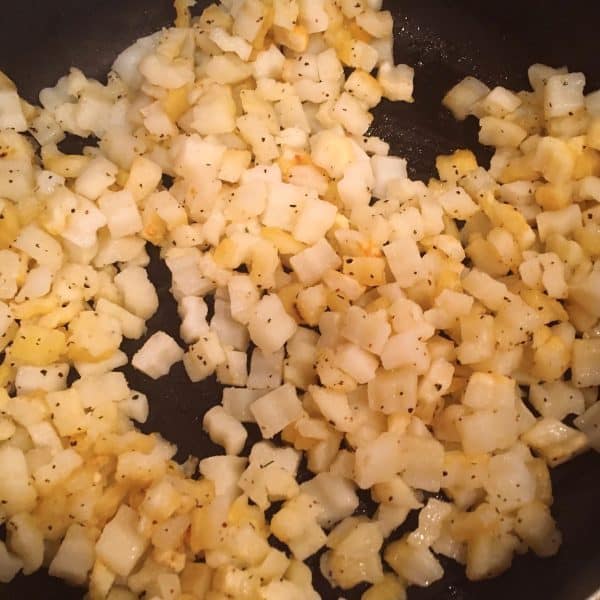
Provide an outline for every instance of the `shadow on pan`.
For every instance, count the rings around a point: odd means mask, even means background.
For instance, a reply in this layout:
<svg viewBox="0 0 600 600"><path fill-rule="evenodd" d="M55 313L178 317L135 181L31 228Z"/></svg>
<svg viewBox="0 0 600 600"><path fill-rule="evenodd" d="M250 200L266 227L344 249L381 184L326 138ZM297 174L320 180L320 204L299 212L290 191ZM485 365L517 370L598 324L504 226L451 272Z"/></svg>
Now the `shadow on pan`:
<svg viewBox="0 0 600 600"><path fill-rule="evenodd" d="M501 3L468 0L389 0L386 7L394 13L396 32L396 61L412 64L416 70L415 105L383 103L377 108L374 132L390 142L393 152L408 158L412 177L429 178L434 172L435 155L466 146L476 150L481 161L487 161L490 155L477 147L476 121L457 123L439 104L446 90L467 74L479 77L491 86L501 84L513 89L527 89L526 67L536 61L586 72L589 90L600 88L600 56L596 25L600 20L600 3L578 0L505 0ZM88 75L103 78L118 52L139 37L170 23L173 16L170 0L66 0L5 2L0 23L0 67L18 83L21 93L33 102L41 88L52 84L74 64ZM462 568L447 560L445 579L426 589L410 588L411 600L498 600L510 597L532 600L584 600L600 586L600 455L589 454L553 471L555 498L553 510L565 538L559 555L545 561L529 555L515 559L512 570L493 580L478 583L466 582ZM151 395L151 417L143 429L158 432L179 445L181 459L192 453L200 457L220 452L201 431L202 414L220 398L215 380L191 385L179 364L170 377L151 383L138 373L125 369L133 387ZM0 587L0 599L74 600L82 598L84 591L71 588L41 572ZM159 290L162 306L149 324L149 333L162 328L177 337L178 321L174 301L170 298L168 272L152 254L151 275ZM345 592L331 589L318 574L318 559L312 559L316 582L323 599L359 599L362 589ZM373 508L365 496L358 511L370 515ZM140 344L130 344L126 351L135 351Z"/></svg>

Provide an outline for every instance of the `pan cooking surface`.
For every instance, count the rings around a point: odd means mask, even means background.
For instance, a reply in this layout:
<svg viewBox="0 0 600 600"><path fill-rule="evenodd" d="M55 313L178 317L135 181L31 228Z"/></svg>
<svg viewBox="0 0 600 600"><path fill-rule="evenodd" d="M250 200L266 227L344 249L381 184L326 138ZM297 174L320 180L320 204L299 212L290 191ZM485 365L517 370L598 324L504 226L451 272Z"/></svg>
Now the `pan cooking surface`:
<svg viewBox="0 0 600 600"><path fill-rule="evenodd" d="M546 2L539 0L507 0L499 4L470 0L387 0L387 7L395 16L396 60L416 67L414 105L384 102L376 109L373 132L390 143L393 153L408 158L410 175L426 178L433 174L435 156L464 146L475 150L481 162L489 160L489 154L477 145L476 120L457 123L439 102L448 88L466 75L475 75L491 85L505 85L513 90L527 88L526 67L536 61L586 72L589 90L600 88L600 60L596 28L600 18L600 4L583 0ZM51 85L73 65L82 69L88 76L103 77L118 53L137 38L172 22L173 14L170 0L68 0L3 2L0 21L0 65L16 82L22 95L35 102L40 88ZM496 600L507 598L578 600L588 597L600 584L600 511L600 455L590 453L552 471L555 500L552 511L565 537L559 555L550 559L538 559L531 554L515 559L512 569L497 579L476 583L466 581L462 567L442 558L446 576L428 589L410 588L410 599ZM167 378L154 382L132 369L124 369L132 387L149 394L152 413L143 430L158 431L179 446L178 458L185 459L190 453L202 457L221 452L201 430L203 412L219 401L219 389L214 379L191 385L180 362ZM84 593L40 572L0 587L0 599L81 599ZM149 334L160 328L177 338L178 322L175 303L170 294L168 271L153 255L150 273L161 297L160 309L149 323ZM364 588L350 592L333 591L319 575L316 558L310 560L320 593L324 599L358 599ZM359 510L368 515L373 509L366 494ZM129 355L142 344L130 342L125 348ZM416 525L409 519L403 530Z"/></svg>

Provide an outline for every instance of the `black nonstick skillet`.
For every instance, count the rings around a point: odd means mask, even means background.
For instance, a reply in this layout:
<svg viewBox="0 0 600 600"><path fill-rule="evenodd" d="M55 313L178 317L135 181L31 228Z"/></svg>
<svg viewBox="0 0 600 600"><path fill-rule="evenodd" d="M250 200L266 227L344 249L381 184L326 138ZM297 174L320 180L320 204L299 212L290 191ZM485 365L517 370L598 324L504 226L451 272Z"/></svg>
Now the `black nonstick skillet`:
<svg viewBox="0 0 600 600"><path fill-rule="evenodd" d="M412 176L427 178L434 174L435 155L470 146L484 163L490 156L477 147L476 121L457 123L440 104L445 91L467 74L475 75L490 85L504 85L512 89L527 89L527 66L536 61L586 72L589 92L600 87L600 4L599 0L387 0L386 7L394 13L396 61L414 65L416 72L414 105L383 103L376 109L375 132L391 143L393 152L408 158ZM117 54L136 39L172 22L173 12L170 0L0 0L0 66L18 85L22 95L35 102L40 88L53 84L73 64L90 76L103 78ZM558 556L542 560L529 554L515 559L512 569L497 579L476 583L467 581L461 567L447 561L445 579L426 589L410 588L409 597L414 600L584 600L600 588L600 456L590 453L552 471L555 499L553 511L565 538ZM191 454L201 457L220 452L201 430L202 413L219 400L219 388L214 380L191 385L179 364L169 377L155 382L126 368L132 387L147 393L151 400L151 415L143 430L158 431L179 446L181 459ZM83 598L84 593L40 572L0 587L1 600L67 600ZM150 270L161 296L160 310L149 323L149 333L161 328L176 336L178 323L174 301L170 298L168 270L157 261L155 252ZM345 592L331 589L319 575L317 560L312 560L317 588L324 599L359 599L362 589ZM368 515L372 509L366 496L359 509ZM136 351L136 344L130 344L126 351ZM77 141L67 141L76 149Z"/></svg>

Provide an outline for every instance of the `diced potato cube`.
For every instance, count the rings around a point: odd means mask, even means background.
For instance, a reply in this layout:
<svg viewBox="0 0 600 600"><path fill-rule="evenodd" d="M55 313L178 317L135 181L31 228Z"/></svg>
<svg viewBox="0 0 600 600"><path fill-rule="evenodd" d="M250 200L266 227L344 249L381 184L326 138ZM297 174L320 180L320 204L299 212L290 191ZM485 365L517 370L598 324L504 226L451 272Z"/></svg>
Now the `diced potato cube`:
<svg viewBox="0 0 600 600"><path fill-rule="evenodd" d="M248 325L249 333L252 340L263 352L270 353L275 352L280 349L287 340L290 339L296 330L296 323L286 312L278 296L274 295L265 295L256 305Z"/></svg>
<svg viewBox="0 0 600 600"><path fill-rule="evenodd" d="M13 579L23 567L23 562L15 555L9 552L4 541L0 541L0 582L6 584L13 580Z"/></svg>
<svg viewBox="0 0 600 600"><path fill-rule="evenodd" d="M55 330L32 324L23 324L19 329L13 342L10 353L12 359L18 363L39 366L46 366L60 361L67 351L67 341L64 332L60 330Z"/></svg>
<svg viewBox="0 0 600 600"><path fill-rule="evenodd" d="M386 259L379 257L344 257L343 262L343 273L355 279L361 285L372 287L383 285L386 283Z"/></svg>
<svg viewBox="0 0 600 600"><path fill-rule="evenodd" d="M552 183L561 183L566 181L572 177L575 164L575 158L573 152L565 142L557 138L549 137L543 137L538 144L535 154L534 161L535 168L541 172L545 179Z"/></svg>
<svg viewBox="0 0 600 600"><path fill-rule="evenodd" d="M90 531L84 527L78 524L73 524L69 528L57 552L49 566L48 570L49 574L55 577L59 577L75 585L81 585L85 583L89 572L93 568L95 554L93 538Z"/></svg>
<svg viewBox="0 0 600 600"><path fill-rule="evenodd" d="M333 106L332 115L350 134L359 136L365 133L373 120L373 116L366 110L361 102L352 95L344 91Z"/></svg>
<svg viewBox="0 0 600 600"><path fill-rule="evenodd" d="M168 373L173 364L181 360L183 356L183 351L172 338L163 332L159 331L154 334L146 341L144 345L134 356L132 360L132 365L137 369L156 379Z"/></svg>
<svg viewBox="0 0 600 600"><path fill-rule="evenodd" d="M465 176L474 171L478 168L476 156L470 150L460 149L449 155L440 155L436 157L436 167L439 177L442 181L457 182L460 178Z"/></svg>
<svg viewBox="0 0 600 600"><path fill-rule="evenodd" d="M69 355L73 360L80 361L94 362L103 360L118 350L122 340L122 333L121 326L118 320L108 315L89 310L80 312L69 324L69 334L68 349Z"/></svg>
<svg viewBox="0 0 600 600"><path fill-rule="evenodd" d="M333 546L331 551L326 555L325 562L333 580L344 589L348 589L364 581L374 583L380 581L383 576L382 566L379 551L383 542L383 536L377 523L365 521L356 523L354 527L345 527L344 521L331 534L328 540L328 545Z"/></svg>
<svg viewBox="0 0 600 600"><path fill-rule="evenodd" d="M490 88L475 78L468 76L452 88L446 95L443 100L443 105L450 109L455 117L460 120L464 120L470 114L477 102L489 94Z"/></svg>
<svg viewBox="0 0 600 600"><path fill-rule="evenodd" d="M104 528L96 544L96 553L101 560L118 575L128 576L133 570L146 549L148 542L138 531L138 517L134 510L123 504L115 516Z"/></svg>
<svg viewBox="0 0 600 600"><path fill-rule="evenodd" d="M271 438L300 417L302 413L302 406L298 398L294 387L289 384L284 385L255 400L250 407L250 410L257 422L264 438Z"/></svg>
<svg viewBox="0 0 600 600"><path fill-rule="evenodd" d="M479 140L481 144L499 147L518 147L527 136L527 132L520 126L507 120L497 118L497 117L488 116L481 119L480 124Z"/></svg>
<svg viewBox="0 0 600 600"><path fill-rule="evenodd" d="M335 270L341 265L341 260L330 244L323 238L314 245L298 253L290 259L290 263L300 282L306 285L313 285L317 283L326 272L332 269Z"/></svg>
<svg viewBox="0 0 600 600"><path fill-rule="evenodd" d="M485 532L475 536L469 541L467 551L467 577L471 580L478 580L493 577L498 575L510 567L514 551L519 543L515 536L508 534L495 535Z"/></svg>
<svg viewBox="0 0 600 600"><path fill-rule="evenodd" d="M596 338L578 339L573 342L572 369L572 380L575 386L582 388L591 386L600 385L600 339Z"/></svg>
<svg viewBox="0 0 600 600"><path fill-rule="evenodd" d="M537 451L545 459L549 466L556 466L570 459L577 454L583 451L587 446L587 438L583 433L564 424L553 418L542 418L528 431L523 435L521 439Z"/></svg>
<svg viewBox="0 0 600 600"><path fill-rule="evenodd" d="M544 113L546 118L563 117L575 113L584 107L584 97L583 92L585 84L585 76L581 73L570 73L566 74L558 74L548 77L544 90Z"/></svg>
<svg viewBox="0 0 600 600"><path fill-rule="evenodd" d="M549 507L538 501L536 501L522 507L517 514L515 530L519 537L526 542L531 549L539 556L545 557L555 555L562 541L562 536L560 532L557 528L556 524L550 513Z"/></svg>
<svg viewBox="0 0 600 600"><path fill-rule="evenodd" d="M76 390L71 388L67 390L52 392L46 396L46 401L52 413L52 420L54 424L61 436L66 436L77 435L86 429L86 421L84 409Z"/></svg>
<svg viewBox="0 0 600 600"><path fill-rule="evenodd" d="M384 553L385 561L391 566L393 570L410 583L426 587L441 578L443 574L443 570L440 564L427 547L414 546L410 545L405 537L387 546Z"/></svg>
<svg viewBox="0 0 600 600"><path fill-rule="evenodd" d="M29 512L35 507L37 495L36 490L31 480L26 459L22 450L15 446L4 444L0 448L0 472L2 476L0 480L0 501L2 505L2 512L9 516L23 512Z"/></svg>
<svg viewBox="0 0 600 600"><path fill-rule="evenodd" d="M242 450L247 437L247 432L241 423L231 416L220 406L216 406L209 410L205 415L203 421L203 428L207 430L212 441L221 445L225 448L227 454L239 454Z"/></svg>
<svg viewBox="0 0 600 600"><path fill-rule="evenodd" d="M34 518L29 514L24 512L13 516L7 523L8 543L10 548L23 562L23 573L26 575L33 573L41 567L44 555L44 540L43 535Z"/></svg>
<svg viewBox="0 0 600 600"><path fill-rule="evenodd" d="M382 94L381 86L377 80L368 73L360 70L355 70L348 78L344 85L344 89L366 105L369 109L375 106L380 102Z"/></svg>
<svg viewBox="0 0 600 600"><path fill-rule="evenodd" d="M83 464L83 459L74 449L68 448L57 453L48 464L43 465L36 469L33 475L35 485L41 495L47 496L51 494L53 490L62 483L77 469Z"/></svg>

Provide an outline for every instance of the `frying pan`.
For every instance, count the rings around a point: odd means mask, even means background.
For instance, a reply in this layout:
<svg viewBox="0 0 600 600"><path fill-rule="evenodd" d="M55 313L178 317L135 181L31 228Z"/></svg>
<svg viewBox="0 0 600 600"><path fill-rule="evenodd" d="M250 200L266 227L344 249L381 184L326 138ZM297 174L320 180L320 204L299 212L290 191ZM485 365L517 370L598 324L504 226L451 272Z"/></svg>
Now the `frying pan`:
<svg viewBox="0 0 600 600"><path fill-rule="evenodd" d="M386 7L394 13L396 61L412 64L416 70L415 105L383 103L375 110L374 133L388 140L394 153L408 157L411 177L427 178L434 174L435 155L470 146L485 165L490 154L477 146L477 123L473 120L457 123L440 105L445 90L469 73L492 85L504 85L512 89L527 89L526 68L534 61L584 71L588 77L587 91L600 88L600 44L596 27L600 20L600 3L588 0L504 0L497 2L474 0L389 0ZM2 0L0 16L0 68L15 80L25 98L35 102L40 88L51 85L73 64L90 76L103 78L117 54L136 39L172 22L173 14L170 0ZM409 598L416 600L450 599L455 600L506 599L583 600L600 587L600 455L590 453L552 471L555 499L552 511L565 537L558 556L542 560L530 554L515 558L512 569L497 579L476 583L466 581L463 568L443 559L446 576L428 589L410 588ZM201 422L205 411L220 400L219 385L213 380L190 385L180 364L167 378L154 382L128 368L124 369L133 387L150 395L151 415L143 430L158 431L178 445L180 460L191 454L201 457L221 452L202 431ZM80 600L85 593L41 572L0 587L0 599ZM161 297L160 310L149 323L149 334L160 328L178 338L178 321L175 304L169 294L169 273L153 251L150 272ZM316 587L324 599L359 599L364 587L347 592L332 590L318 573L318 560L313 556L312 564ZM364 494L358 512L371 515L374 508ZM70 139L63 144L72 152L83 144ZM414 516L396 536L416 525ZM134 352L142 342L128 344L126 352Z"/></svg>

